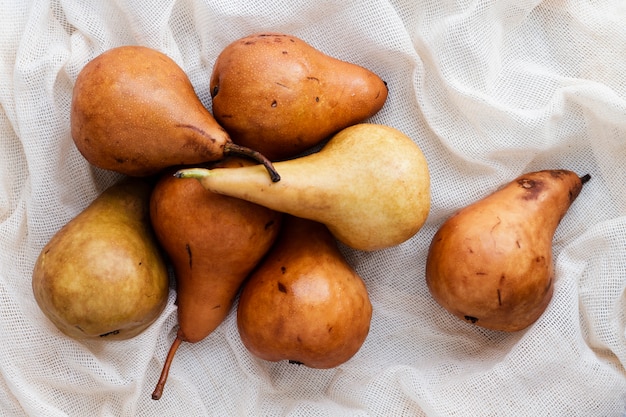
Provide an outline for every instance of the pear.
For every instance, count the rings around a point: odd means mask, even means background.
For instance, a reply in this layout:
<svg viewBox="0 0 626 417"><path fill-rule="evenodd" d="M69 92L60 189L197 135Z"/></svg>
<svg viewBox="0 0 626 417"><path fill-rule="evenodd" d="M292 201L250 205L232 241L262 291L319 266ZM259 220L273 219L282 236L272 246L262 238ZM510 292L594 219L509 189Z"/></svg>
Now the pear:
<svg viewBox="0 0 626 417"><path fill-rule="evenodd" d="M263 173L260 165L237 168L208 169L202 168L191 168L179 170L175 175L181 178L196 178L210 191L241 198L292 215L324 223L338 240L355 249L370 251L397 245L409 239L421 229L428 215L430 207L430 181L427 162L420 148L407 136L395 128L376 124L357 124L344 129L333 136L319 152L285 161L275 162L274 167L281 172L281 182L272 183Z"/></svg>
<svg viewBox="0 0 626 417"><path fill-rule="evenodd" d="M177 335L167 356L161 376L152 396L155 400L161 397L172 360L181 342L195 343L201 341L219 326L231 311L234 300L242 283L273 243L280 228L282 214L246 201L208 192L194 179L180 180L166 172L158 181L152 194L150 206L152 223L158 239L172 263L176 280L178 328ZM243 166L251 162L229 157L217 166Z"/></svg>
<svg viewBox="0 0 626 417"><path fill-rule="evenodd" d="M552 239L560 222L590 176L579 177L573 172L565 170L545 170L522 175L488 196L462 209L443 223L432 239L427 258L425 275L428 287L434 299L447 310L463 320L485 328L511 332L524 329L532 324L543 314L553 295L554 273L552 251Z"/></svg>
<svg viewBox="0 0 626 417"><path fill-rule="evenodd" d="M321 142L345 127L361 122L377 113L383 106L387 98L388 90L386 83L376 74L364 67L329 56L296 37L281 33L257 33L237 40L224 48L215 61L210 82L213 116L229 133L235 143L255 149L273 160L286 159L297 155Z"/></svg>
<svg viewBox="0 0 626 417"><path fill-rule="evenodd" d="M365 283L348 263L339 250L333 236L323 224L292 216L285 216L281 233L277 241L266 257L246 282L241 292L237 309L237 323L242 343L255 356L268 361L287 360L313 368L332 368L340 365L355 355L363 344L369 331L372 309Z"/></svg>
<svg viewBox="0 0 626 417"><path fill-rule="evenodd" d="M85 65L78 76L73 89L70 120L72 137L79 151L94 166L132 176L145 176L154 174L167 167L175 165L195 164L219 160L228 155L245 155L266 165L274 181L279 179L266 158L255 151L233 144L229 136L202 104L185 72L168 56L156 50L141 46L121 46L104 52Z"/></svg>
<svg viewBox="0 0 626 417"><path fill-rule="evenodd" d="M128 339L137 335L153 323L165 307L169 290L169 281L167 268L149 223L149 198L152 185L142 179L128 178L114 184L97 197L92 203L58 231L43 248L34 266L32 277L32 285L34 296L43 313L66 335L78 340L93 339Z"/></svg>

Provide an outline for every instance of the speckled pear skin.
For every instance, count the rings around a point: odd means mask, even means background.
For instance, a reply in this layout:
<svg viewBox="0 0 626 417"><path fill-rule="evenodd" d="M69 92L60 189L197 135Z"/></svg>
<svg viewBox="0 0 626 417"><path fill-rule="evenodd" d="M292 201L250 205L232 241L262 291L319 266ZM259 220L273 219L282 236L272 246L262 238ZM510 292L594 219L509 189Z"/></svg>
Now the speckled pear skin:
<svg viewBox="0 0 626 417"><path fill-rule="evenodd" d="M314 368L332 368L344 363L356 354L363 344L369 331L372 309L365 283L340 253L334 238L323 224L291 216L286 216L281 234L275 245L264 260L245 283L239 301L237 313L238 328L243 343L255 356L268 361L288 360Z"/></svg>
<svg viewBox="0 0 626 417"><path fill-rule="evenodd" d="M522 175L488 196L460 210L443 223L432 239L426 263L426 281L433 297L442 306L460 319L485 328L512 332L524 329L534 323L544 312L552 298L554 283L552 240L559 223L579 194L588 177L579 178L574 172L563 170L545 170Z"/></svg>
<svg viewBox="0 0 626 417"><path fill-rule="evenodd" d="M257 33L235 41L225 47L215 61L210 82L213 114L218 122L227 130L234 142L256 150L273 160L281 160L293 157L321 142L345 127L362 122L375 114L383 107L388 95L388 86L377 74L361 66L329 56L297 37L281 33Z"/></svg>
<svg viewBox="0 0 626 417"><path fill-rule="evenodd" d="M282 214L257 204L207 191L196 180L175 178L170 171L166 171L159 179L152 194L150 204L151 221L158 240L172 263L176 281L176 295L178 326L177 334L165 361L161 377L151 397L156 400L161 397L173 357L181 342L196 343L206 338L222 323L230 312L241 285L275 241L281 226ZM214 165L220 167L243 167L254 163L246 159L228 158Z"/></svg>
<svg viewBox="0 0 626 417"><path fill-rule="evenodd" d="M230 140L229 136L202 104L185 72L169 56L145 46L118 46L106 51L87 63L78 76L73 89L71 108L71 133L78 150L94 166L133 176L148 176L172 165L194 164L223 159L226 147Z"/></svg>

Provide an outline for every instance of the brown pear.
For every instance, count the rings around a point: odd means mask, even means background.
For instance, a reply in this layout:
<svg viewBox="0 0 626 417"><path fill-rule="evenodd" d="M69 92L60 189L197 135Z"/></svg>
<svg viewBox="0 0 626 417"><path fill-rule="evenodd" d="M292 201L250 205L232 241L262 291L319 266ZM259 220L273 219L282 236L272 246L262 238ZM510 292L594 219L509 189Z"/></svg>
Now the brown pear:
<svg viewBox="0 0 626 417"><path fill-rule="evenodd" d="M108 188L87 207L58 231L43 248L35 264L32 277L32 285L35 299L43 312L64 334L76 339L128 339L137 335L153 323L165 307L169 291L169 277L165 263L150 225L149 214L149 199L152 185L142 179L128 178Z"/></svg>
<svg viewBox="0 0 626 417"><path fill-rule="evenodd" d="M172 359L181 342L195 343L202 340L216 329L223 321L231 310L235 297L242 283L273 243L279 231L282 215L264 207L238 199L208 192L195 180L180 180L166 172L157 183L151 197L151 220L158 239L171 260L176 278L178 331L163 368L163 372L152 396L153 399L160 399ZM217 166L247 165L250 161L238 159L228 159Z"/></svg>
<svg viewBox="0 0 626 417"><path fill-rule="evenodd" d="M372 308L364 282L341 254L334 238L323 224L313 221L285 215L281 233L277 241L264 260L245 283L240 296L237 312L237 322L242 342L251 353L260 358L269 361L287 360L315 368L333 368L345 362L358 352L365 340L369 331Z"/></svg>
<svg viewBox="0 0 626 417"><path fill-rule="evenodd" d="M580 178L573 172L565 170L546 170L522 175L490 195L462 209L444 222L432 239L426 263L426 280L431 294L438 303L453 314L463 320L485 328L512 332L524 329L536 321L543 313L550 301L553 293L554 275L552 252L552 239L559 223L581 191L583 183L589 180L588 175Z"/></svg>
<svg viewBox="0 0 626 417"><path fill-rule="evenodd" d="M80 72L74 85L71 106L71 134L78 149L87 160L95 166L133 176L147 176L173 165L195 164L219 160L230 154L243 154L267 165L274 179L278 179L269 162L257 152L233 144L229 136L202 104L185 72L167 55L151 48L140 46L121 46L104 52L85 65Z"/></svg>
<svg viewBox="0 0 626 417"><path fill-rule="evenodd" d="M329 56L300 39L290 35L279 33L258 33L239 39L225 47L216 59L210 82L213 114L218 122L229 132L235 143L255 149L273 160L290 158L312 147L345 127L361 122L377 113L385 103L388 93L387 85L378 75L361 66Z"/></svg>

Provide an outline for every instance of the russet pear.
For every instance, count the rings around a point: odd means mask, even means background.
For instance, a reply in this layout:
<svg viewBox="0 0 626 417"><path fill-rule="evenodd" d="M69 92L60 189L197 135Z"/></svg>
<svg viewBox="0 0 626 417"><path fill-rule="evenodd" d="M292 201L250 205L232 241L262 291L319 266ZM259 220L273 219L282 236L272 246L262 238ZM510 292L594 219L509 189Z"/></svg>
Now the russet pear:
<svg viewBox="0 0 626 417"><path fill-rule="evenodd" d="M266 165L274 180L278 179L277 174L272 170L270 162L257 152L234 144L226 132L216 121L197 96L191 83L183 69L164 53L147 47L126 45L107 50L86 64L80 72L73 88L70 119L72 137L79 151L94 166L133 176L147 176L173 165L195 164L219 160L230 154L246 155Z"/></svg>
<svg viewBox="0 0 626 417"><path fill-rule="evenodd" d="M285 216L283 227L277 241L266 257L246 282L241 292L237 309L237 323L242 342L251 353L260 358L269 361L287 360L313 368L330 368L338 366L350 359L359 351L369 332L372 310L366 286L362 279L348 263L339 250L336 241L323 224L291 216Z"/></svg>
<svg viewBox="0 0 626 417"><path fill-rule="evenodd" d="M460 210L441 225L432 240L427 257L426 270L426 281L431 294L438 303L453 314L463 320L485 328L506 331L517 331L528 327L540 317L552 298L554 283L554 272L552 252L552 239L559 223L581 191L583 183L589 180L588 175L580 178L573 172L565 170L545 170L522 175L486 197Z"/></svg>
<svg viewBox="0 0 626 417"><path fill-rule="evenodd" d="M324 223L338 240L355 249L364 250L376 250L403 243L419 231L426 220L430 207L430 181L427 161L421 150L413 140L395 128L376 124L357 124L344 129L333 136L319 152L285 161L275 162L274 167L281 172L281 181L273 183L264 174L260 165L219 169L191 168L180 170L175 175L181 178L196 178L210 191L240 198L292 215Z"/></svg>
<svg viewBox="0 0 626 417"><path fill-rule="evenodd" d="M362 122L375 114L383 107L388 95L387 85L377 74L361 66L329 56L299 38L287 34L270 32L253 34L237 40L226 46L215 60L210 82L213 116L227 130L235 143L257 150L272 160L286 159L295 156L321 142L345 127Z"/></svg>
<svg viewBox="0 0 626 417"><path fill-rule="evenodd" d="M280 228L282 214L258 205L243 200L208 192L194 179L181 180L173 177L169 171L161 176L152 193L150 205L151 220L157 237L172 263L176 280L178 329L177 334L165 362L161 377L151 398L160 399L173 357L181 342L197 343L207 337L222 323L230 311L241 284L274 242ZM216 166L245 166L251 161L235 158L228 158Z"/></svg>
<svg viewBox="0 0 626 417"><path fill-rule="evenodd" d="M142 179L128 178L108 188L87 207L58 231L43 248L34 266L32 280L34 297L44 314L65 334L76 339L126 339L136 336L153 323L165 307L169 290L169 282L167 268L150 225L148 209L152 185Z"/></svg>

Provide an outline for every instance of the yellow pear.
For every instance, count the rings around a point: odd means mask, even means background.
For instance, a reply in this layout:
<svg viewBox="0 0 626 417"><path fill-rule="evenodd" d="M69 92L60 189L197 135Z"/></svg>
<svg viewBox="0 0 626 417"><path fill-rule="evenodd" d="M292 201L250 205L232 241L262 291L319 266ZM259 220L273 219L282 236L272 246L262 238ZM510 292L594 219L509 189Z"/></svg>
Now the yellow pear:
<svg viewBox="0 0 626 417"><path fill-rule="evenodd" d="M193 168L179 170L175 175L181 178L197 178L207 190L247 200L284 213L324 223L338 240L353 248L361 250L375 250L397 245L407 240L420 230L427 218L430 207L430 178L426 159L420 148L407 136L395 128L377 124L357 124L344 129L333 136L319 152L285 161L276 162L274 166L281 174L280 182L271 182L260 165L244 167L211 169Z"/></svg>

